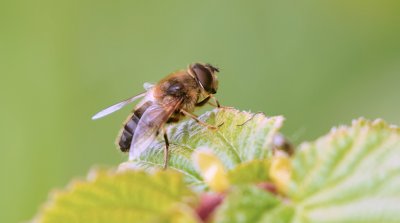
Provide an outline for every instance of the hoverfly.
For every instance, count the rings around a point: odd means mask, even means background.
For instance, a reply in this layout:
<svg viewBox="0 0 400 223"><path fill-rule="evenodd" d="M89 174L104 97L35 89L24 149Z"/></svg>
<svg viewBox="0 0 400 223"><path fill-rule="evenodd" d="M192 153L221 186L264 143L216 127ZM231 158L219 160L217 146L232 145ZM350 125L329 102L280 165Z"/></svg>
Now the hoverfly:
<svg viewBox="0 0 400 223"><path fill-rule="evenodd" d="M219 128L206 123L200 120L192 113L195 109L208 103L216 107L221 107L218 101L214 96L217 91L218 86L217 73L219 69L209 64L195 63L188 66L187 70L180 70L169 75L154 85L145 84L146 91L109 107L101 111L92 117L93 120L106 116L139 99L143 98L136 106L132 113L127 119L117 138L117 143L121 151L125 152L129 152L129 160L137 159L143 151L146 150L155 139L158 134L162 131L165 142L164 159L164 168L167 168L169 143L167 134L165 130L165 124L177 122L185 116L192 118L198 123L211 129ZM212 98L215 102L215 104L208 101Z"/></svg>

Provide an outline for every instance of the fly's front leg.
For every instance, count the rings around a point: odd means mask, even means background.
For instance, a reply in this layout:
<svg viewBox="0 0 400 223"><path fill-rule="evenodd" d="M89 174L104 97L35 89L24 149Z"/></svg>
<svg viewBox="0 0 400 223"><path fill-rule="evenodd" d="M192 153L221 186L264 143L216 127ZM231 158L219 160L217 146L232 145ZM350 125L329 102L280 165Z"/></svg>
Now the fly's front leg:
<svg viewBox="0 0 400 223"><path fill-rule="evenodd" d="M169 142L168 138L165 127L163 130L164 134L163 135L165 141L164 156L164 162L163 169L166 170L168 166L169 156Z"/></svg>
<svg viewBox="0 0 400 223"><path fill-rule="evenodd" d="M216 96L209 94L211 95L209 95L202 101L199 103L203 103L204 101L204 104L207 103L212 106L214 107L221 108L221 106L218 101L215 97ZM213 103L208 100L211 99L212 97L213 99L216 104ZM197 104L196 105L197 107Z"/></svg>
<svg viewBox="0 0 400 223"><path fill-rule="evenodd" d="M215 96L213 95L209 95L210 98L214 98L213 99L215 103L215 104L211 102L209 102L207 103L215 107L219 108L230 109L234 109L233 107L221 106L219 102Z"/></svg>
<svg viewBox="0 0 400 223"><path fill-rule="evenodd" d="M221 108L221 107L218 101L213 95L210 95L208 96L204 99L201 101L197 103L196 102L196 107L198 107L202 106L207 103L208 104L214 107ZM213 103L209 101L212 97L213 99L216 103L216 104Z"/></svg>
<svg viewBox="0 0 400 223"><path fill-rule="evenodd" d="M217 106L215 107L221 108L221 106L219 102L215 96L214 95L210 95L210 97L212 97Z"/></svg>
<svg viewBox="0 0 400 223"><path fill-rule="evenodd" d="M196 107L200 107L206 104L206 103L210 103L209 100L209 99L212 97L208 96L206 98L199 102L195 104Z"/></svg>
<svg viewBox="0 0 400 223"><path fill-rule="evenodd" d="M185 110L181 109L181 113L187 116L188 116L193 119L199 124L210 129L211 129L215 130L219 128L217 127L220 127L223 123L217 126L214 126L204 122L199 119L198 118L197 116Z"/></svg>

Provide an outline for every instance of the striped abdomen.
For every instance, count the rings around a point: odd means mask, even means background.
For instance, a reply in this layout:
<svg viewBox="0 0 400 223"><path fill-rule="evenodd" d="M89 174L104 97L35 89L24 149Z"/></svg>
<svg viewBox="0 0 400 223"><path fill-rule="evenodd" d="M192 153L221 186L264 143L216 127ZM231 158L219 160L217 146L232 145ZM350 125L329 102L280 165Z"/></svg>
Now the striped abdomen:
<svg viewBox="0 0 400 223"><path fill-rule="evenodd" d="M151 102L147 102L144 104L133 112L133 113L128 119L125 123L123 128L118 138L117 139L120 150L124 152L128 152L130 148L132 139L135 131L139 122L139 121L143 114L146 110L151 104Z"/></svg>

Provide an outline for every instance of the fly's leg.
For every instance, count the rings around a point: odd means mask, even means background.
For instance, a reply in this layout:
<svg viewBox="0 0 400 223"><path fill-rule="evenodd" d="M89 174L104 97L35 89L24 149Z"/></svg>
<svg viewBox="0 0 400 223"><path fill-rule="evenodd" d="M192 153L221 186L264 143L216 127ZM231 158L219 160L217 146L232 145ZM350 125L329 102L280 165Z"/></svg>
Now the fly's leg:
<svg viewBox="0 0 400 223"><path fill-rule="evenodd" d="M164 131L162 132L164 132L163 136L165 141L164 156L164 162L163 169L166 170L168 166L169 156L169 142L167 134L165 128Z"/></svg>
<svg viewBox="0 0 400 223"><path fill-rule="evenodd" d="M214 107L221 108L227 108L225 107L220 105L218 101L213 95L210 95L208 96L204 99L201 101L197 103L196 102L196 107L198 107L202 106L207 103L208 104ZM209 101L212 97L213 99L216 103L215 105L214 103Z"/></svg>
<svg viewBox="0 0 400 223"><path fill-rule="evenodd" d="M199 102L195 104L196 107L200 107L206 104L207 103L209 103L210 105L209 99L212 97L208 96L206 98Z"/></svg>
<svg viewBox="0 0 400 223"><path fill-rule="evenodd" d="M234 109L233 107L223 106L221 106L219 102L215 96L213 95L209 95L209 97L213 99L215 103L215 104L211 102L208 101L207 103L214 107L226 109Z"/></svg>
<svg viewBox="0 0 400 223"><path fill-rule="evenodd" d="M181 113L187 116L188 116L193 119L199 124L210 129L216 130L217 129L222 125L223 125L223 123L217 126L214 126L204 122L199 119L198 118L197 116L189 112L182 109L181 108Z"/></svg>
<svg viewBox="0 0 400 223"><path fill-rule="evenodd" d="M210 96L212 97L216 104L218 108L221 108L221 106L219 102L215 96L211 95Z"/></svg>

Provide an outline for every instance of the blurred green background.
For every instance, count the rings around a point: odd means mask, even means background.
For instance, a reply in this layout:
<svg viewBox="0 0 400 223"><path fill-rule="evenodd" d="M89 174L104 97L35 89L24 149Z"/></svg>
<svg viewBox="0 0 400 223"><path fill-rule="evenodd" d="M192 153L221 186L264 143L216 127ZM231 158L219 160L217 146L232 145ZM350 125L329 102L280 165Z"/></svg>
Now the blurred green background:
<svg viewBox="0 0 400 223"><path fill-rule="evenodd" d="M56 1L0 1L0 84L1 110L0 145L1 149L0 222L18 222L31 219L52 189L65 186L73 177L84 176L93 165L116 165L127 158L113 145L117 133L130 108L95 122L90 119L93 114L105 107L142 91L142 82L155 82L170 72L186 67L189 63L197 61L209 62L221 68L218 97L222 104L246 110L263 111L270 115L284 115L286 119L284 131L295 143L313 139L325 133L334 125L350 123L354 117L381 118L395 124L400 124L400 1L345 0L339 1L84 1L73 0Z"/></svg>

